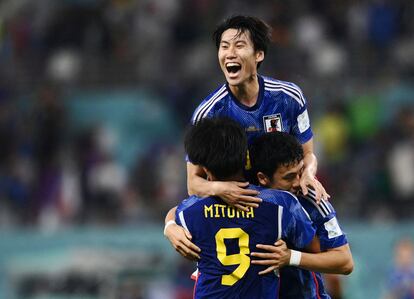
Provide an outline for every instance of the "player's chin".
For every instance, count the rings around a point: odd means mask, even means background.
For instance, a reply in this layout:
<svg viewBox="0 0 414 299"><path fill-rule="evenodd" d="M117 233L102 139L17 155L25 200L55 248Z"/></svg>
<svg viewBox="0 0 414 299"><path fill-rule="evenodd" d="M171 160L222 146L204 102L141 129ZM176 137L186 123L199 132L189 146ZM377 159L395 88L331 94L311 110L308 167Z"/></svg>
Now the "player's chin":
<svg viewBox="0 0 414 299"><path fill-rule="evenodd" d="M228 84L234 86L240 85L242 81L240 78L240 77L235 78L231 76L226 75L226 79Z"/></svg>

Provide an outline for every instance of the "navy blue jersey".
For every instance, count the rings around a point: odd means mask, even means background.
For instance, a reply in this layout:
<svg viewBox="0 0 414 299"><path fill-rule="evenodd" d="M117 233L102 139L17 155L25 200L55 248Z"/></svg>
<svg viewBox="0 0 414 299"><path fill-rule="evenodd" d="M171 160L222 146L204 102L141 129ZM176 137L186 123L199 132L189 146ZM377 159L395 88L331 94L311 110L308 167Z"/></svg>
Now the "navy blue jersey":
<svg viewBox="0 0 414 299"><path fill-rule="evenodd" d="M263 201L258 208L251 208L249 212L242 212L226 204L220 199L216 197L201 198L193 195L178 206L176 213L176 222L186 228L193 236L192 240L201 250L201 258L198 264L199 273L195 288L195 298L221 299L230 298L240 298L273 299L278 298L279 279L273 272L266 275L257 274L266 267L250 264L250 252L257 251L256 244L273 244L277 239L284 238L299 248L304 248L314 237L315 231L309 218L295 196L288 192L261 188L252 185L248 188L260 191L260 197Z"/></svg>
<svg viewBox="0 0 414 299"><path fill-rule="evenodd" d="M340 247L348 243L346 238L339 225L336 217L336 213L332 205L327 201L322 200L318 206L311 189L308 196L302 196L298 197L301 204L310 216L317 235L320 241L321 251L325 251L329 249ZM320 273L301 269L296 267L284 267L280 272L281 279L280 288L280 292L281 298L294 299L329 299L330 297L325 290L323 280Z"/></svg>
<svg viewBox="0 0 414 299"><path fill-rule="evenodd" d="M242 104L235 98L227 84L223 85L204 100L195 111L192 118L192 124L196 123L205 117L228 117L236 121L245 129L249 144L256 137L267 132L278 131L283 131L295 136L302 144L310 140L313 135L311 128L308 114L306 101L299 87L292 83L277 80L267 77L258 76L259 86L259 92L257 103L252 107L247 107Z"/></svg>

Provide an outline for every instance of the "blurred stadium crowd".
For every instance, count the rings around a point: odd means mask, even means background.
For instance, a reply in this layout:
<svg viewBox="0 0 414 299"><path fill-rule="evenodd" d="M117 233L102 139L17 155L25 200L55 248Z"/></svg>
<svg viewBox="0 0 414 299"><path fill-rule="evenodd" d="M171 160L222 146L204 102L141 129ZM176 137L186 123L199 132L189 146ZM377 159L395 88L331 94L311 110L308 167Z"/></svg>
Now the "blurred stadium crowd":
<svg viewBox="0 0 414 299"><path fill-rule="evenodd" d="M38 226L47 228L83 224L115 225L144 222L160 222L168 208L186 196L184 155L182 145L182 134L196 105L224 79L219 69L211 34L218 22L230 14L241 13L262 17L273 27L273 44L260 71L265 75L299 84L307 98L314 131L319 167L318 177L327 189L341 219L377 221L407 219L414 215L414 12L414 2L399 0L331 1L327 0L299 1L141 0L60 0L13 0L0 3L0 172L0 227ZM116 103L120 100L109 91L131 89L144 91L167 111L168 119L152 116L151 111L137 111L134 118L152 117L153 124L175 124L169 139L152 133L153 125L146 125L140 130L153 137L125 163L117 155L119 148L129 148L105 123L79 129L71 105L71 93L88 94L92 91L108 92L106 100ZM148 101L138 95L132 101Z"/></svg>

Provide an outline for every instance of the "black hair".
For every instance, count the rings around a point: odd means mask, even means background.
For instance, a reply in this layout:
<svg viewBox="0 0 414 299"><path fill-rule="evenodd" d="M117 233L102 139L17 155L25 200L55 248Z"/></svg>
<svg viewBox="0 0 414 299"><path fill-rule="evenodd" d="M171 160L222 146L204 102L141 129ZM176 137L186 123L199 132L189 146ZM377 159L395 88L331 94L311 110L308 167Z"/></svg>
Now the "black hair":
<svg viewBox="0 0 414 299"><path fill-rule="evenodd" d="M302 146L295 137L284 132L270 132L272 133L267 133L255 139L252 143L249 150L249 154L253 173L255 175L259 172L263 173L270 178L271 178L277 169L281 166L286 166L298 163L304 158L304 154Z"/></svg>
<svg viewBox="0 0 414 299"><path fill-rule="evenodd" d="M228 118L205 118L192 127L190 127L185 136L185 150L190 161L194 164L206 167L218 180L224 180L242 171L246 161L247 149L247 138L244 131L238 123Z"/></svg>
<svg viewBox="0 0 414 299"><path fill-rule="evenodd" d="M250 37L253 43L255 51L262 51L266 54L268 46L271 40L271 27L263 21L258 18L249 16L237 15L229 18L225 20L217 27L213 34L213 39L215 43L218 50L219 48L223 32L229 29L237 29L239 33L250 32ZM261 62L259 62L258 67L260 66Z"/></svg>

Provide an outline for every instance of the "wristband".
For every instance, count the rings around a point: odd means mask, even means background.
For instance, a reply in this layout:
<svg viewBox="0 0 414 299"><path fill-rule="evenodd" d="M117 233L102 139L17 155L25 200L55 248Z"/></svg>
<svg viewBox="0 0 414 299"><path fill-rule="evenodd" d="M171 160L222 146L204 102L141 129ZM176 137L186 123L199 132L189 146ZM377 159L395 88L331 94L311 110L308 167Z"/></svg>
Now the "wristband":
<svg viewBox="0 0 414 299"><path fill-rule="evenodd" d="M302 253L300 251L292 250L291 249L291 254L289 264L291 266L298 266L300 265L301 257Z"/></svg>
<svg viewBox="0 0 414 299"><path fill-rule="evenodd" d="M166 231L167 227L173 224L175 224L177 223L173 220L169 220L165 225L163 233L165 237L166 235Z"/></svg>

